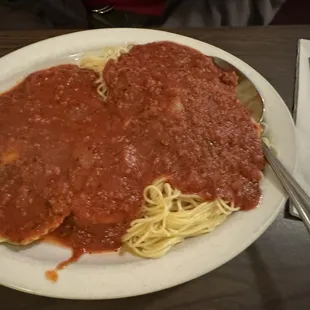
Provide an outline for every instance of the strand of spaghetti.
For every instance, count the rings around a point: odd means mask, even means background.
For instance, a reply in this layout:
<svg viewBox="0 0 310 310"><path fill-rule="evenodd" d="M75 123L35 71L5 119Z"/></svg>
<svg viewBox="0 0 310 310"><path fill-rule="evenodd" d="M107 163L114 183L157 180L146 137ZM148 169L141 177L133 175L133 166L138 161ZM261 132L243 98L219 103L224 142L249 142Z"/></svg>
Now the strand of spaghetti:
<svg viewBox="0 0 310 310"><path fill-rule="evenodd" d="M108 90L104 82L103 75L102 73L105 66L110 59L116 59L123 54L128 52L132 46L130 45L125 45L127 46L107 47L101 50L96 56L91 53L92 52L84 54L80 61L79 66L83 68L95 71L98 75L98 78L95 83L97 86L97 90L96 88L98 94L104 102L107 98Z"/></svg>
<svg viewBox="0 0 310 310"><path fill-rule="evenodd" d="M215 199L214 201L206 202L196 195L184 195L178 190L172 188L165 180L161 179L146 187L143 194L145 203L143 207L143 217L132 222L130 227L123 238L124 248L128 251L136 255L143 257L156 258L165 254L171 247L187 238L210 232L220 224L233 212L239 210L233 205L230 206L221 199Z"/></svg>

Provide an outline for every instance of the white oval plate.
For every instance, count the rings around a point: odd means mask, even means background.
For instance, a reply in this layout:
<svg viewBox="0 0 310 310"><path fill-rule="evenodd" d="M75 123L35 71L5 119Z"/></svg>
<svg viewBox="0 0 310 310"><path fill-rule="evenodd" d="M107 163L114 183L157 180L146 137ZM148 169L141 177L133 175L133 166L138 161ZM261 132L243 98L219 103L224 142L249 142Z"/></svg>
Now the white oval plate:
<svg viewBox="0 0 310 310"><path fill-rule="evenodd" d="M0 245L0 284L31 293L55 297L79 299L101 299L125 297L149 293L177 285L200 276L224 264L242 251L259 237L274 220L286 200L280 186L271 171L267 169L262 185L263 191L263 199L260 207L248 212L239 212L230 217L226 222L210 234L190 239L172 249L166 256L160 259L139 259L127 254L121 257L116 253L84 256L79 261L60 272L57 283L51 283L45 277L45 271L54 267L59 262L71 256L69 250L42 243L24 248ZM186 37L166 32L140 29L101 29L74 33L46 40L23 48L0 59L0 91L4 91L26 75L36 70L60 63L75 63L79 58L80 53L104 47L132 43L146 43L154 41L167 40L190 46L208 55L221 57L237 67L254 82L265 100L266 108L265 118L269 126L269 132L281 160L289 170L293 171L296 159L294 127L290 114L282 99L270 84L257 72L241 60L222 50L208 44Z"/></svg>

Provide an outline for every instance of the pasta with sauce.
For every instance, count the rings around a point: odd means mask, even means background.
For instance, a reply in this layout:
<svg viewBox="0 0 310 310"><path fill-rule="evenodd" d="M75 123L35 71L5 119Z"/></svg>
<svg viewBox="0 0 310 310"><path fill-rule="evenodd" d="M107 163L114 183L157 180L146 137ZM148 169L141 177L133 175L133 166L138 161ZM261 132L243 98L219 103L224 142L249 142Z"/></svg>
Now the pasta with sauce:
<svg viewBox="0 0 310 310"><path fill-rule="evenodd" d="M241 209L237 206L234 206L234 202L225 201L221 198L217 198L211 201L206 201L198 195L182 194L179 190L172 188L167 179L162 178L155 181L144 189L143 198L142 217L131 222L130 227L122 239L123 243L123 249L128 251L137 256L151 258L157 258L164 255L175 245L181 242L188 237L192 237L210 232L226 220L230 214ZM105 100L107 99L107 88L104 82L102 73L109 58L115 60L121 55L128 52L132 46L121 48L108 48L103 51L101 55L96 58L88 57L82 58L81 66L95 71L99 72L98 86L97 90L99 95ZM257 132L258 137L261 137L262 130L259 124L252 120ZM110 58L106 55L117 55ZM263 139L269 143L268 138Z"/></svg>
<svg viewBox="0 0 310 310"><path fill-rule="evenodd" d="M239 210L248 210L257 206L261 197L260 181L265 163L260 144L261 127L252 121L250 113L236 97L237 77L234 72L225 72L214 65L211 58L193 49L171 42L154 42L149 44L106 48L96 54L85 54L78 65L61 65L32 73L18 85L0 96L0 120L4 125L0 131L2 173L0 177L0 240L23 245L47 236L73 249L73 256L75 260L83 253L91 253L122 248L141 257L156 258L166 254L169 249L186 238L210 232L225 221L231 214Z"/></svg>

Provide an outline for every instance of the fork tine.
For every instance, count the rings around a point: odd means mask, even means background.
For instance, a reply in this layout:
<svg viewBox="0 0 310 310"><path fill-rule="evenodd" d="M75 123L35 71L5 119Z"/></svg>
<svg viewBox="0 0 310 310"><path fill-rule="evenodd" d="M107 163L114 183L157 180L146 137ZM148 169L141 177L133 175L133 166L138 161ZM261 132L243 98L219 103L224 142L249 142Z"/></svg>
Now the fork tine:
<svg viewBox="0 0 310 310"><path fill-rule="evenodd" d="M109 12L114 9L114 7L109 5L104 6L103 8L97 9L93 9L92 11L93 13L104 14Z"/></svg>

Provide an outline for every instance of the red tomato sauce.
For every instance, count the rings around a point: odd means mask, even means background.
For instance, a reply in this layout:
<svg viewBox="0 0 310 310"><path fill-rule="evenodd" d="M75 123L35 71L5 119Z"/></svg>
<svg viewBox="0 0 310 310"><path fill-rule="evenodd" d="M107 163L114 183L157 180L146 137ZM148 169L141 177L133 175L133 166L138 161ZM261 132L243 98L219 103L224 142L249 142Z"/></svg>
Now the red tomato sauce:
<svg viewBox="0 0 310 310"><path fill-rule="evenodd" d="M137 45L117 60L109 60L102 74L109 91L106 102L101 101L96 91L96 73L71 65L62 65L33 73L17 86L0 96L0 150L2 155L0 179L0 235L15 243L25 242L45 235L46 231L52 231L52 237L71 248L77 253L115 250L120 247L122 238L131 221L140 215L143 189L159 177L166 176L171 185L186 193L196 193L208 201L219 197L229 202L233 202L243 210L251 209L258 205L261 195L259 184L264 163L260 140L249 113L236 98L237 77L234 72L224 72L215 66L210 58L193 49L168 42L159 42L143 45Z"/></svg>

